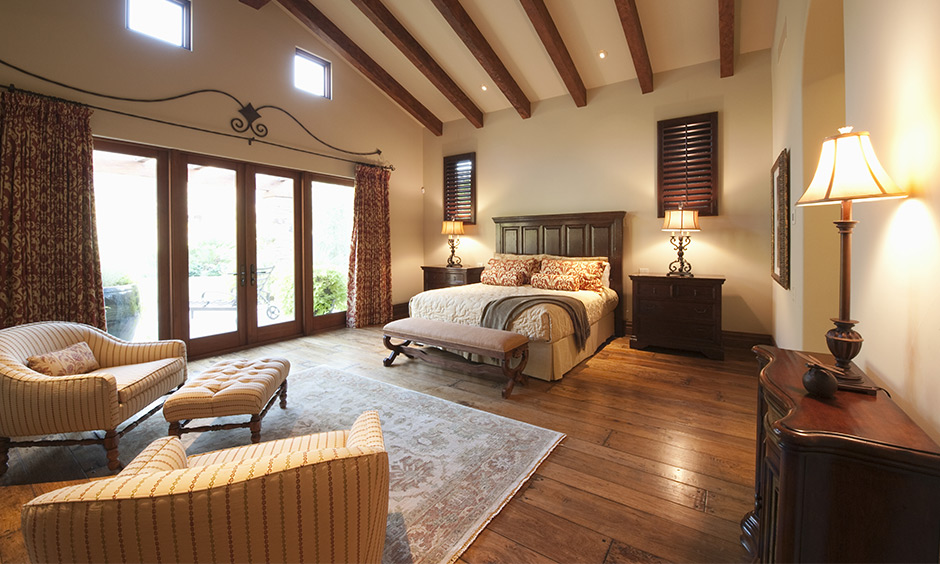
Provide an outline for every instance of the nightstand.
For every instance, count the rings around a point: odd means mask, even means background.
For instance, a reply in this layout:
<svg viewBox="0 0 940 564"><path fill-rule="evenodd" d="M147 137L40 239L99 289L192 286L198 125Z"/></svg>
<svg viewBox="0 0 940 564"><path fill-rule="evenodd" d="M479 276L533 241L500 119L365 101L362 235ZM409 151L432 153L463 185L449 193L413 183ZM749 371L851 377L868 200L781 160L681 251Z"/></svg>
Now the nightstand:
<svg viewBox="0 0 940 564"><path fill-rule="evenodd" d="M656 346L700 352L710 358L722 360L724 356L722 344L721 312L722 306L722 285L726 279L719 277L673 277L662 275L629 275L633 282L633 337L630 343L631 348L643 349L652 346Z"/></svg>
<svg viewBox="0 0 940 564"><path fill-rule="evenodd" d="M474 283L479 283L484 267L457 267L435 266L422 266L424 273L424 291L428 290Z"/></svg>

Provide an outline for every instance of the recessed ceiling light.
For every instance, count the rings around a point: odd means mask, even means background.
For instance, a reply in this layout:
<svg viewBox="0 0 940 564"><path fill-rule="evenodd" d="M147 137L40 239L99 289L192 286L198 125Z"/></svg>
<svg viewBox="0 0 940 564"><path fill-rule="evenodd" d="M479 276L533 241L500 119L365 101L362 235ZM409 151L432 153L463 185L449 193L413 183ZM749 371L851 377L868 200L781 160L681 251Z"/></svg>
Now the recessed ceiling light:
<svg viewBox="0 0 940 564"><path fill-rule="evenodd" d="M598 51L598 57L601 59L605 59L607 56L607 54L606 50L602 50Z"/></svg>
<svg viewBox="0 0 940 564"><path fill-rule="evenodd" d="M487 91L487 87L484 83L482 86L481 84L481 90L483 91Z"/></svg>

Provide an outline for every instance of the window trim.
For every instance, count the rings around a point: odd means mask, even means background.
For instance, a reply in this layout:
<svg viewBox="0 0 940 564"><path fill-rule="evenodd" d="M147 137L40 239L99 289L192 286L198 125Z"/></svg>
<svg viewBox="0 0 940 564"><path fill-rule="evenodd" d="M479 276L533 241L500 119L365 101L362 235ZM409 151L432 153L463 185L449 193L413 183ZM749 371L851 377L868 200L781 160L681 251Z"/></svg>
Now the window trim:
<svg viewBox="0 0 940 564"><path fill-rule="evenodd" d="M301 48L295 47L294 62L298 56L323 67L324 71L324 94L321 96L309 90L297 86L296 67L296 62L294 65L294 87L308 94L330 100L332 99L332 65L330 61Z"/></svg>
<svg viewBox="0 0 940 564"><path fill-rule="evenodd" d="M131 0L125 0L125 28L129 30L187 50L192 51L192 0L162 0L166 2L178 5L182 8L182 19L181 24L182 28L182 32L181 36L182 40L180 44L170 42L131 27L130 22Z"/></svg>
<svg viewBox="0 0 940 564"><path fill-rule="evenodd" d="M477 172L475 152L446 156L443 160L443 220L448 221L456 220L471 225L476 224L476 180ZM460 202L459 187L458 183L453 181L456 174L456 164L467 160L471 163L469 183L469 202L462 205ZM448 213L448 209L458 209L458 214Z"/></svg>
<svg viewBox="0 0 940 564"><path fill-rule="evenodd" d="M663 218L667 209L687 209L698 210L701 216L718 216L718 174L719 166L718 111L658 121L658 136L657 199L658 217ZM682 167L684 162L686 168L669 177L666 173L667 166ZM690 148L688 140L693 136L707 138L699 141ZM694 160L701 161L690 167Z"/></svg>

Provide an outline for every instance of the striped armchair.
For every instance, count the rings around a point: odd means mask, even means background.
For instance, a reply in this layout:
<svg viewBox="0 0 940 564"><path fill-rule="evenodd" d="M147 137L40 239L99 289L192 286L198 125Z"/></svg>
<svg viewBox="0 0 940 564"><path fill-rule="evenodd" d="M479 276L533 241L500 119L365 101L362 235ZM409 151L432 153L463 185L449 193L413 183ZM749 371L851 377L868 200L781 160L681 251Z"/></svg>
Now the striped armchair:
<svg viewBox="0 0 940 564"><path fill-rule="evenodd" d="M106 450L109 470L119 468L118 443L125 432L159 409L159 405L118 432L118 426L185 381L187 372L185 342L174 340L145 343L125 342L89 325L67 322L36 322L0 330L0 396L4 404L0 412L0 476L6 472L9 448L29 446L62 446L76 444L102 444ZM27 367L28 357L61 350L81 342L86 342L100 367L88 373L48 377ZM90 431L105 430L104 438L64 439L35 439L36 436ZM32 437L29 441L11 439Z"/></svg>
<svg viewBox="0 0 940 564"><path fill-rule="evenodd" d="M385 542L389 493L389 465L377 411L368 411L359 416L349 431L335 431L243 446L187 457L178 437L156 439L117 476L48 492L23 505L22 532L30 559L35 562L381 562Z"/></svg>

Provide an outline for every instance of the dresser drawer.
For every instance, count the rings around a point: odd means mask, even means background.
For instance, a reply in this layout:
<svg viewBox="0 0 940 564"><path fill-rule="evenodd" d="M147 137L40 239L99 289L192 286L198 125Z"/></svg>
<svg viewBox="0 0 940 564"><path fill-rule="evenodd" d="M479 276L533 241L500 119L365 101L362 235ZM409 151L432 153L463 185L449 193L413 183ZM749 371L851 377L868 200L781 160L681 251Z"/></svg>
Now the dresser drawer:
<svg viewBox="0 0 940 564"><path fill-rule="evenodd" d="M682 323L693 322L712 322L716 319L717 305L713 303L702 303L684 302L672 300L661 300L649 299L639 303L637 315L645 317L663 317L677 320Z"/></svg>
<svg viewBox="0 0 940 564"><path fill-rule="evenodd" d="M716 302L720 297L720 285L708 283L699 283L695 281L682 281L665 280L661 281L644 281L636 286L637 297L648 299L670 299L699 302Z"/></svg>

